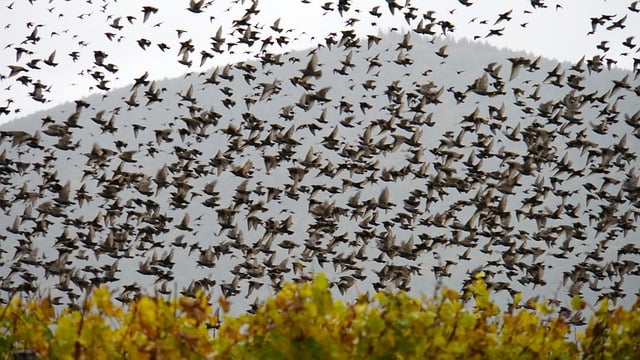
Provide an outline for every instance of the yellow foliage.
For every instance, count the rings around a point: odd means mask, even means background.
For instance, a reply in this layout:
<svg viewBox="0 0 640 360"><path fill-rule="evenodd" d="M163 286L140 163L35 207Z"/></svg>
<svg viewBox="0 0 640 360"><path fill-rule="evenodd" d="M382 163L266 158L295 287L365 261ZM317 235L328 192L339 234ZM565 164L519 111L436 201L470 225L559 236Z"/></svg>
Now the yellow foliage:
<svg viewBox="0 0 640 360"><path fill-rule="evenodd" d="M521 306L522 295L516 293L508 311L501 310L492 300L481 275L469 285L462 296L454 290L444 288L436 298L417 299L403 292L380 292L372 296L360 295L355 302L348 304L332 299L329 280L321 273L311 283L287 283L279 293L265 302L254 315L225 316L218 331L214 330L219 320L205 293L169 300L157 297L141 296L124 308L115 304L107 287L96 287L80 309L64 309L57 314L49 298L45 298L24 302L14 298L0 309L0 353L9 354L24 350L33 350L42 358L73 359L191 359L214 358L251 359L421 359L426 358L449 359L491 359L502 358L525 359L634 358L640 351L640 301L630 309L612 308L607 300L600 302L584 331L577 331L556 314L556 309L545 302L532 302ZM587 305L577 297L572 304L577 312ZM226 299L220 298L217 303L225 313L230 305ZM568 335L576 332L575 341Z"/></svg>

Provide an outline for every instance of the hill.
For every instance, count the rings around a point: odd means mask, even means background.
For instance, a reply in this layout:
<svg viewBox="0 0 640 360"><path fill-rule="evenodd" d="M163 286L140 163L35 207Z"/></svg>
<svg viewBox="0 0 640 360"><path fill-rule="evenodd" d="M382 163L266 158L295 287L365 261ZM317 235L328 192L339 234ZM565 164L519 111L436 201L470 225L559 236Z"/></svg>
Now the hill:
<svg viewBox="0 0 640 360"><path fill-rule="evenodd" d="M2 298L48 291L62 303L76 303L85 289L105 282L117 290L123 303L142 292L194 294L197 289L224 296L240 307L256 303L291 279L306 278L319 271L327 273L335 291L352 298L357 293L390 288L429 293L442 284L458 288L483 270L489 288L508 299L516 293L554 298L564 305L575 293L592 302L603 295L620 302L631 302L639 276L637 238L639 118L632 74L589 61L565 64L465 41L456 42L410 32L385 34L378 42L346 33L309 51L264 55L254 61L232 64L170 80L150 82L141 77L138 84L81 100L0 126L0 170L3 237Z"/></svg>

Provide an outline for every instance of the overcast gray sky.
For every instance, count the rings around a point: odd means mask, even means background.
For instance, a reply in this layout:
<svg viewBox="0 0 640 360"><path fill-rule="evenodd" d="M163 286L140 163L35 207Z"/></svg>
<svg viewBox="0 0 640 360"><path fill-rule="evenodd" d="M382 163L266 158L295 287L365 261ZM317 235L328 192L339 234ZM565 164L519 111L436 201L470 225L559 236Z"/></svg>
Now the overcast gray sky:
<svg viewBox="0 0 640 360"><path fill-rule="evenodd" d="M0 8L0 25L4 29L0 41L0 106L6 105L9 98L13 101L10 115L0 115L0 123L101 91L95 88L97 81L89 74L97 70L93 64L95 51L103 51L109 55L105 62L116 64L119 70L114 74L107 74L107 87L114 88L127 85L148 70L151 79L175 77L190 71L200 72L219 64L250 58L259 47L234 46L229 53L217 54L200 68L200 51L209 49L210 39L221 25L229 42L241 34L230 34L232 21L241 17L250 0L216 0L200 14L187 11L189 0L103 1L10 1L2 0ZM450 21L457 27L451 36L471 39L476 37L495 46L527 51L533 54L576 63L583 55L590 57L603 52L595 47L603 41L608 41L607 57L618 61L617 66L631 69L634 57L640 57L636 50L625 56L620 54L630 50L622 45L626 38L640 33L640 14L628 10L631 1L578 0L570 1L544 1L548 8L532 8L529 0L476 0L472 6L464 7L456 0L414 1L410 4L418 9L415 13L419 16L429 10L434 10L436 18ZM410 29L402 14L391 15L385 0L356 0L349 11L340 16L337 11L326 12L321 7L326 1L311 1L306 4L298 0L261 0L258 7L260 11L252 21L257 31L266 32L276 19L281 18L280 27L293 30L286 34L291 40L290 45L270 47L272 52L307 48L320 41L330 32L338 32L346 27L345 21L352 18L359 19L353 27L362 35L392 28L403 30ZM591 18L611 14L614 21L628 15L624 29L607 30L603 25L592 35L586 35L591 29ZM46 103L36 102L29 95L34 85L24 85L17 81L22 74L51 87L45 94ZM179 64L177 53L181 42L190 39L196 48L191 57L194 64L190 67ZM26 65L31 59L45 59L55 50L57 67L51 67L40 62L35 65L41 69L32 69ZM160 10L143 23L142 6L153 6ZM33 31L35 25L39 25L37 35L41 39L34 43L25 40ZM21 66L29 70L12 77L10 65ZM485 38L490 29L504 28L503 35ZM495 23L499 14L511 11L511 20ZM383 14L379 19L370 15L369 10L378 5ZM140 49L139 39L147 39L152 43L146 50ZM16 48L22 48L32 52L17 59ZM120 16L121 30L110 26ZM157 47L161 42L171 47L163 52ZM78 59L73 61L70 54L78 52ZM129 23L126 16L134 16ZM178 39L178 30L184 31ZM108 39L106 32L114 35Z"/></svg>

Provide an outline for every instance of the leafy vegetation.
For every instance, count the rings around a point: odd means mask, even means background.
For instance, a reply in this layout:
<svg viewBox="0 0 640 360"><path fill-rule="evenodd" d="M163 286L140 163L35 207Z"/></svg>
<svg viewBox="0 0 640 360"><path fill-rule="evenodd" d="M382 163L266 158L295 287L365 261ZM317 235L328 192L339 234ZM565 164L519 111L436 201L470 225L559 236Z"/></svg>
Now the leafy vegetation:
<svg viewBox="0 0 640 360"><path fill-rule="evenodd" d="M583 331L576 331L546 302L521 304L521 296L517 293L508 309L501 309L491 300L489 291L480 277L471 283L463 294L444 288L436 297L419 299L402 292L379 292L372 296L362 295L351 304L332 299L329 281L322 273L309 283L290 283L252 314L218 317L211 300L202 292L193 297L180 297L170 300L159 297L142 296L123 307L114 303L107 287L96 288L78 309L65 308L59 311L48 297L26 301L15 298L0 309L0 353L7 354L33 351L42 358L69 359L137 359L184 358L287 359L312 358L325 359L364 358L368 359L457 358L482 359L508 358L529 359L602 359L606 358L631 359L640 354L640 300L630 310L619 307L611 310L608 300L601 301ZM587 305L577 297L572 302L575 311L580 311ZM225 312L230 305L221 297L216 304Z"/></svg>

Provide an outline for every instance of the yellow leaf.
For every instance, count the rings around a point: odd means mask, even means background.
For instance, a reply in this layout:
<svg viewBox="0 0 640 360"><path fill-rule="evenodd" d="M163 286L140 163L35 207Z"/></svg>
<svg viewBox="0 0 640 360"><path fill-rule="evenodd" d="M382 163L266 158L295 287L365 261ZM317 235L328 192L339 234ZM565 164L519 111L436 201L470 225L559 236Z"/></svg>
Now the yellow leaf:
<svg viewBox="0 0 640 360"><path fill-rule="evenodd" d="M227 313L228 312L230 307L230 303L227 299L222 296L221 295L218 299L218 302L221 307L223 311L223 312Z"/></svg>
<svg viewBox="0 0 640 360"><path fill-rule="evenodd" d="M519 305L523 297L521 292L517 292L514 296L513 301L513 306L516 307Z"/></svg>
<svg viewBox="0 0 640 360"><path fill-rule="evenodd" d="M144 295L139 301L137 305L137 310L141 321L144 325L148 326L150 325L155 326L156 322L156 306L155 301L148 297Z"/></svg>
<svg viewBox="0 0 640 360"><path fill-rule="evenodd" d="M583 310L586 306L586 302L582 300L578 294L577 294L572 297L571 304L573 310Z"/></svg>

